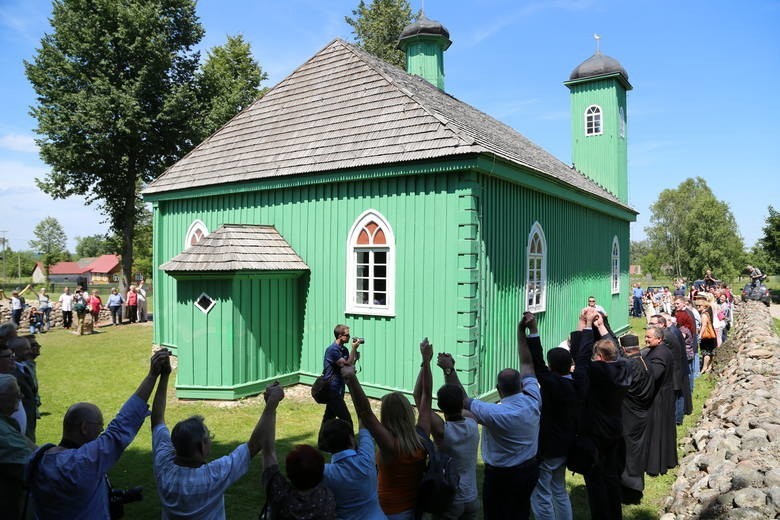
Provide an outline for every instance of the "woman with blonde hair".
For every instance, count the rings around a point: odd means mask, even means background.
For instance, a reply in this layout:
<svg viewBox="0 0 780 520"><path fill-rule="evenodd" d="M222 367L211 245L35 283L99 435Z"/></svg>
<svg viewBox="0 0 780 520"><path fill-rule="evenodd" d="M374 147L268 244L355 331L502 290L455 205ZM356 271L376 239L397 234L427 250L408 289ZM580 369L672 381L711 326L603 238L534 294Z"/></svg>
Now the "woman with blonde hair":
<svg viewBox="0 0 780 520"><path fill-rule="evenodd" d="M419 398L415 397L418 413L416 422L413 410L407 398L399 392L392 392L382 397L379 420L375 415L355 374L354 367L347 365L342 368L342 375L349 389L360 422L370 431L379 448L376 457L378 472L378 495L381 508L389 520L414 520L419 488L425 468L426 453L419 435L429 436L431 415L430 363L433 355L432 346L426 338L420 345L422 357Z"/></svg>
<svg viewBox="0 0 780 520"><path fill-rule="evenodd" d="M702 354L702 374L709 373L712 369L712 359L714 351L718 344L717 339L717 334L714 326L713 315L713 310L711 305L705 297L697 297L694 301L701 318L701 325L698 333L700 338L699 347Z"/></svg>

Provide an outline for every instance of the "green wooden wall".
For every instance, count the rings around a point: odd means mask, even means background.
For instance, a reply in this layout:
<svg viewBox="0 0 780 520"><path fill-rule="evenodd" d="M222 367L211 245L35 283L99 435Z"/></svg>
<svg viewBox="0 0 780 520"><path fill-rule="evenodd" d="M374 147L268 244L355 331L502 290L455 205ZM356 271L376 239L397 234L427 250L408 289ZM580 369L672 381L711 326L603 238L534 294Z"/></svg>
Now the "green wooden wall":
<svg viewBox="0 0 780 520"><path fill-rule="evenodd" d="M353 335L367 338L362 353L360 377L370 395L383 395L387 390L412 388L419 368L419 340L427 335L437 350L457 351L463 340L463 305L458 296L464 276L473 276L474 266L463 276L458 258L462 234L466 228L473 235L474 224L471 220L464 225L462 206L470 204L470 191L462 185L472 174L425 175L314 185L288 189L262 190L217 196L160 200L155 203L155 265L159 265L182 251L187 229L196 218L202 220L211 232L224 223L270 224L274 226L310 267L310 276L302 284L301 304L305 310L298 344L289 344L290 352L300 351L300 381L310 382L322 371L322 353L333 340L332 329L338 322L350 325ZM367 209L376 209L390 222L396 238L396 317L345 315L345 271L347 235L356 218ZM177 280L160 271L155 280L155 343L178 349L181 359L192 353L197 360L184 362L184 369L209 372L209 385L217 385L204 391L202 397L218 396L219 380L226 389L231 383L210 374L214 372L228 373L223 360L199 356L188 344L194 340L187 331L191 324L175 319L185 311L175 307L191 305L187 300L200 294L195 287L185 295L177 294ZM234 341L257 322L274 321L274 314L270 313L262 316L215 316L214 328L233 331ZM241 374L237 369L242 362L233 363L234 386L265 374ZM257 355L238 343L234 356L238 360ZM474 252L469 249L469 262L476 264ZM184 379L180 376L176 389L184 389ZM199 364L200 368L187 366L189 362ZM464 305L471 309L473 300Z"/></svg>
<svg viewBox="0 0 780 520"><path fill-rule="evenodd" d="M480 176L478 184L473 187L479 208L480 266L482 276L479 355L478 394L493 392L496 376L502 368L518 367L516 344L516 325L525 308L525 271L528 236L534 223L538 221L543 229L547 244L547 310L538 314L542 342L545 350L556 346L577 326L578 311L587 304L587 297L592 294L608 313L614 331L628 328L628 307L629 222L551 197L496 177ZM619 294L611 295L611 258L613 238L617 235L620 247L621 281Z"/></svg>
<svg viewBox="0 0 780 520"><path fill-rule="evenodd" d="M571 125L573 149L572 160L575 167L616 196L624 203L628 203L627 142L628 135L626 90L615 77L596 80L583 80L567 83L571 91ZM602 108L602 123L603 133L599 135L585 135L585 112L588 107L595 104ZM625 136L620 136L620 113L621 108L626 119Z"/></svg>

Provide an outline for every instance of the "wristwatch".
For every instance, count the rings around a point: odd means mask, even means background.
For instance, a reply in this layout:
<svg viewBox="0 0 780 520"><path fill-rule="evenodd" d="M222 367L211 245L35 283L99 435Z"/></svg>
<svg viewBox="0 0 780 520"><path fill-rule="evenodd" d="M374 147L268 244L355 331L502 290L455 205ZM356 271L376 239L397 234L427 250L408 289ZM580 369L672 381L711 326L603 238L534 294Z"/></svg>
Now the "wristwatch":
<svg viewBox="0 0 780 520"><path fill-rule="evenodd" d="M444 368L443 371L445 376L449 376L453 371L453 369L448 367L449 368Z"/></svg>

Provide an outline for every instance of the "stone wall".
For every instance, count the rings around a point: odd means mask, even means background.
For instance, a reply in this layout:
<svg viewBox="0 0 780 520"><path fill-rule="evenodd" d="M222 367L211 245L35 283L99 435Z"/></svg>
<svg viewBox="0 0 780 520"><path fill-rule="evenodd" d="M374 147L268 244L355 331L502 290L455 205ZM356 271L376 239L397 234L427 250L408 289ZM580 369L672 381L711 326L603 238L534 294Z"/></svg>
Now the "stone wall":
<svg viewBox="0 0 780 520"><path fill-rule="evenodd" d="M53 308L50 314L50 328L62 328L63 323L60 303L56 301L52 302ZM25 301L27 305L23 311L21 322L21 329L27 330L29 325L29 314L31 307L38 307L38 300L28 300ZM0 303L0 323L11 321L11 310L7 300L5 300ZM111 323L111 314L109 309L101 309L99 316L98 324L102 324L106 322Z"/></svg>
<svg viewBox="0 0 780 520"><path fill-rule="evenodd" d="M678 477L666 502L666 511L661 520L704 519L767 519L780 517L780 339L773 331L773 322L767 307L754 301L737 306L729 340L716 350L716 375L718 382L706 403L700 421L680 443L686 453L678 469Z"/></svg>

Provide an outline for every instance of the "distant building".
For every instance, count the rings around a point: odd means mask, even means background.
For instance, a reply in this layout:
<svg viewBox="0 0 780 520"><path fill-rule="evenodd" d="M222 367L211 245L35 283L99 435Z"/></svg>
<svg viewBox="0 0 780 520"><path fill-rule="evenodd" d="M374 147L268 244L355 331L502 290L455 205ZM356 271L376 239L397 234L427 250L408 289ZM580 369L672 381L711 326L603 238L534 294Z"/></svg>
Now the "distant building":
<svg viewBox="0 0 780 520"><path fill-rule="evenodd" d="M42 284L46 282L46 276L44 267L43 262L37 261L34 269L32 273L32 280L34 284Z"/></svg>
<svg viewBox="0 0 780 520"><path fill-rule="evenodd" d="M642 270L641 265L636 264L638 265L630 265L629 268L629 274L635 276L641 276L642 274Z"/></svg>
<svg viewBox="0 0 780 520"><path fill-rule="evenodd" d="M51 283L80 285L98 283L103 284L115 282L115 275L121 272L121 262L119 256L112 254L108 254L97 257L82 258L74 262L59 262L49 267L49 280Z"/></svg>
<svg viewBox="0 0 780 520"><path fill-rule="evenodd" d="M577 67L564 84L570 89L573 167L554 157L511 128L444 92L444 52L451 43L444 26L423 17L403 31L398 45L407 52L407 73L339 39L330 43L145 188L144 198L154 206L155 343L176 350L179 360L176 386L178 397L226 399L256 394L276 379L283 384L310 383L321 373L323 353L338 322L350 325L353 335L367 338L361 362L361 384L375 398L395 389L411 393L419 370L419 342L425 334L441 349L453 353L467 393L494 398L496 372L517 364L516 325L524 310L538 313L541 333L551 345L567 337L579 310L590 294L599 298L617 332L628 330L629 226L637 214L628 204L626 94L631 88L625 69L615 60L598 52ZM501 75L483 80L486 88Z"/></svg>

